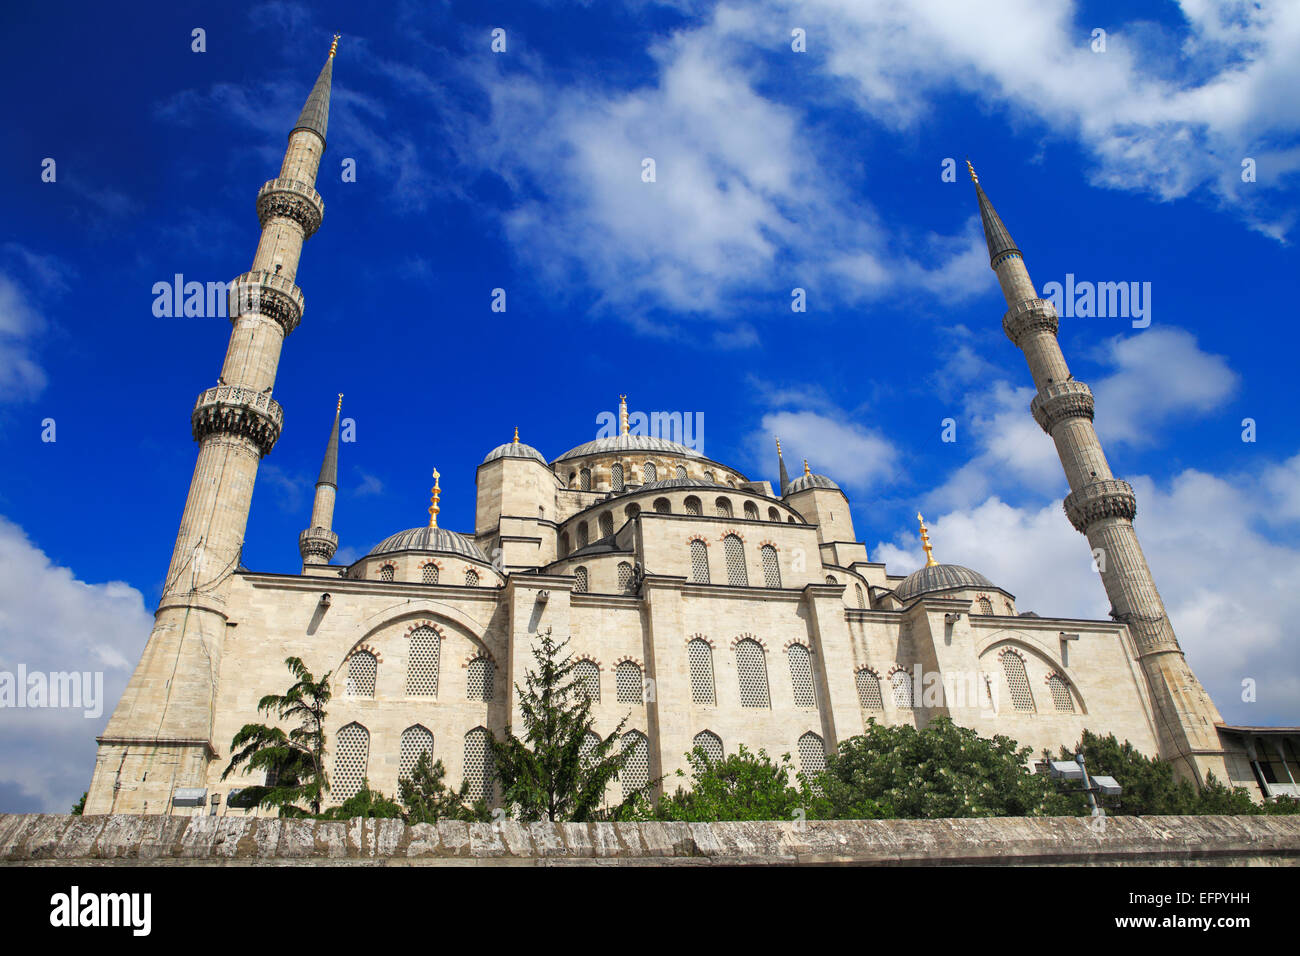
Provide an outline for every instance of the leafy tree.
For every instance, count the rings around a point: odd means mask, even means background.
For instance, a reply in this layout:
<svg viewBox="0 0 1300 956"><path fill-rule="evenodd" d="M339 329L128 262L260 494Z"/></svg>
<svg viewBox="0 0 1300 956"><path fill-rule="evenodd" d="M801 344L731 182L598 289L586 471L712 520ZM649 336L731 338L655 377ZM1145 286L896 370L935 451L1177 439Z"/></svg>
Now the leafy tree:
<svg viewBox="0 0 1300 956"><path fill-rule="evenodd" d="M618 745L626 717L610 735L601 740L584 756L583 743L595 720L591 716L592 703L573 673L576 665L571 655L560 656L569 639L556 643L548 627L532 650L538 669L527 672L523 689L516 684L524 728L523 738L516 737L508 724L503 741L489 737L496 776L503 788L503 802L523 821L555 820L587 821L599 812L608 785L622 771L627 758ZM617 810L624 813L635 801L633 794Z"/></svg>
<svg viewBox="0 0 1300 956"><path fill-rule="evenodd" d="M652 818L673 821L702 822L724 820L789 820L801 815L807 820L824 816L828 810L827 800L814 792L808 780L801 774L795 775L798 787L791 785L791 754L784 753L779 764L772 761L762 748L754 755L742 743L736 752L720 760L711 760L700 746L686 754L690 767L691 782L689 791L679 786L675 793L660 800ZM686 778L685 771L678 769L677 776Z"/></svg>
<svg viewBox="0 0 1300 956"><path fill-rule="evenodd" d="M1032 750L1003 735L983 739L972 729L956 726L949 717L937 717L922 731L910 726L881 726L870 720L865 734L843 741L829 759L827 770L817 778L835 818L935 818L1046 815L1080 812L1078 802L1058 793L1052 781L1027 769L1026 762Z"/></svg>
<svg viewBox="0 0 1300 956"><path fill-rule="evenodd" d="M295 724L288 732L278 726L247 724L236 733L231 742L232 757L222 776L223 781L237 769L266 771L269 784L245 788L240 796L247 806L278 807L281 816L319 815L324 794L329 790L324 758L325 744L324 720L331 693L328 671L318 682L298 657L288 657L285 662L295 681L284 695L266 695L258 703L258 712Z"/></svg>
<svg viewBox="0 0 1300 956"><path fill-rule="evenodd" d="M88 790L87 792L83 792L83 794L77 803L71 808L70 813L74 815L82 815L84 812L85 805L88 795Z"/></svg>
<svg viewBox="0 0 1300 956"><path fill-rule="evenodd" d="M339 805L316 814L317 819L334 820L349 820L357 817L368 818L404 818L403 809L400 804L378 792L370 789L366 780L358 792Z"/></svg>
<svg viewBox="0 0 1300 956"><path fill-rule="evenodd" d="M469 781L463 782L459 791L453 791L443 783L445 769L441 760L432 761L427 751L421 753L411 774L399 780L399 799L405 810L405 818L408 823L433 823L443 819L456 820L483 820L489 818L482 800L471 805L468 800Z"/></svg>

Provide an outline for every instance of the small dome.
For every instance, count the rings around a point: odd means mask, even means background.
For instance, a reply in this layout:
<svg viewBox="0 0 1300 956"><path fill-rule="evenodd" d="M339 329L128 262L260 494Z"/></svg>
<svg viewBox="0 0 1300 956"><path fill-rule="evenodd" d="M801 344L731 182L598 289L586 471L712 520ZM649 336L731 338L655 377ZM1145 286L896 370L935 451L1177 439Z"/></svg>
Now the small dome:
<svg viewBox="0 0 1300 956"><path fill-rule="evenodd" d="M820 488L841 491L840 486L827 476L818 474L806 473L790 481L783 491L783 496L814 488Z"/></svg>
<svg viewBox="0 0 1300 956"><path fill-rule="evenodd" d="M547 466L546 458L536 449L529 445L517 441L513 441L498 446L492 450L483 458L482 465L503 458L524 458L533 459Z"/></svg>
<svg viewBox="0 0 1300 956"><path fill-rule="evenodd" d="M911 574L894 590L899 599L905 602L923 594L966 587L993 588L993 584L981 574L963 566L948 564L938 564L924 567Z"/></svg>
<svg viewBox="0 0 1300 956"><path fill-rule="evenodd" d="M439 528L431 528L426 526L406 530L390 536L371 549L368 556L374 556L409 551L421 551L450 553L488 563L486 555L472 539L465 535Z"/></svg>
<svg viewBox="0 0 1300 956"><path fill-rule="evenodd" d="M701 458L700 453L682 444L665 439L642 435L624 434L596 439L573 448L556 460L557 462L569 459L611 452L653 452L691 458Z"/></svg>

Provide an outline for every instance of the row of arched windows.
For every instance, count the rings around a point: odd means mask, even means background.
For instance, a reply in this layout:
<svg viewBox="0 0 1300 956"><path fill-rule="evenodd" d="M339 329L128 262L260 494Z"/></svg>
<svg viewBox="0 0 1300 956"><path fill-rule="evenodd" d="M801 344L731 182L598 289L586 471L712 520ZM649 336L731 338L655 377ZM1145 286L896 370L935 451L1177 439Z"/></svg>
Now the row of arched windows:
<svg viewBox="0 0 1300 956"><path fill-rule="evenodd" d="M627 489L627 481L637 482L638 474L640 485L660 480L660 465L653 460L644 460L639 466L632 463L614 462L610 469L610 489L615 492L621 492ZM596 490L597 480L596 474L590 466L584 466L575 473L571 472L569 478L570 488L575 479L579 490L586 491ZM679 463L671 466L673 479L684 480L689 477L688 470L684 464ZM703 480L717 484L716 474L711 470L703 471ZM724 483L729 487L736 488L736 482L734 477L728 475Z"/></svg>
<svg viewBox="0 0 1300 956"><path fill-rule="evenodd" d="M1001 664L1014 710L1035 713L1036 707L1023 659L1018 653L1008 650L1001 653ZM866 667L858 670L855 675L856 685L861 707L865 710L881 711L885 708L880 677L873 669ZM896 669L889 676L892 703L896 709L911 709L915 708L913 675L906 670ZM1074 698L1066 679L1058 673L1052 672L1046 679L1055 712L1060 713L1076 713Z"/></svg>
<svg viewBox="0 0 1300 956"><path fill-rule="evenodd" d="M615 680L616 698L619 703L645 703L645 681L642 669L635 661L626 660L618 663L615 669ZM577 661L574 666L574 681L578 692L596 703L601 702L601 691L600 668L593 660L583 658Z"/></svg>
<svg viewBox="0 0 1300 956"><path fill-rule="evenodd" d="M812 777L826 770L826 753L823 737L809 730L798 739L797 748L800 759L800 769L805 775ZM710 763L725 760L725 752L722 740L718 735L707 729L694 735L692 747L701 749Z"/></svg>
<svg viewBox="0 0 1300 956"><path fill-rule="evenodd" d="M744 638L735 643L735 656L741 706L747 708L771 708L765 650L754 638ZM715 675L712 644L702 638L694 638L688 644L688 659L690 671L692 702L697 705L716 706ZM786 651L795 706L802 708L815 708L817 703L810 651L804 644L792 643Z"/></svg>
<svg viewBox="0 0 1300 956"><path fill-rule="evenodd" d="M749 585L743 541L736 533L723 536L723 550L726 567L728 585L745 587ZM695 538L689 543L690 579L692 583L711 584L707 544L703 539ZM764 588L778 588L782 586L781 575L777 550L773 545L765 544L759 548Z"/></svg>
<svg viewBox="0 0 1300 956"><path fill-rule="evenodd" d="M405 692L407 696L434 697L438 696L441 638L437 631L427 626L421 626L413 630L409 636ZM361 649L348 656L344 694L349 697L374 698L379 660L370 650ZM495 664L490 657L478 656L469 661L467 666L466 699L488 701L493 699L495 688Z"/></svg>
<svg viewBox="0 0 1300 956"><path fill-rule="evenodd" d="M335 738L333 769L330 779L330 794L332 799L341 802L355 795L366 781L371 747L370 730L356 721L340 728ZM477 727L465 734L463 757L464 781L469 784L469 799L490 802L493 795L492 764L488 730ZM401 734L399 746L399 780L410 776L422 754L427 753L433 760L434 738L432 732L422 725L416 724L405 729Z"/></svg>
<svg viewBox="0 0 1300 956"><path fill-rule="evenodd" d="M572 527L572 539L568 530L559 537L559 556L564 558L570 551L572 541L575 549L586 547L591 542L591 529L587 521L579 521ZM615 514L611 509L601 513L596 520L599 538L608 538L615 533ZM718 496L713 507L715 516L730 519L734 518L734 514L731 499ZM689 516L703 516L703 504L699 498L693 495L683 500L684 513ZM652 506L653 511L658 514L672 514L672 503L667 497L654 499ZM744 519L758 521L760 517L758 505L753 501L745 501L743 505ZM625 506L624 515L627 520L635 519L641 512L640 505L633 503ZM767 511L767 521L780 524L781 519L780 510L770 506ZM788 523L797 523L794 516L788 516Z"/></svg>
<svg viewBox="0 0 1300 956"><path fill-rule="evenodd" d="M427 563L420 568L422 584L440 584L440 569L437 563ZM377 579L386 582L391 582L395 580L395 565L386 562L377 569ZM480 576L477 570L471 567L465 569L464 580L465 586L478 587L480 582Z"/></svg>

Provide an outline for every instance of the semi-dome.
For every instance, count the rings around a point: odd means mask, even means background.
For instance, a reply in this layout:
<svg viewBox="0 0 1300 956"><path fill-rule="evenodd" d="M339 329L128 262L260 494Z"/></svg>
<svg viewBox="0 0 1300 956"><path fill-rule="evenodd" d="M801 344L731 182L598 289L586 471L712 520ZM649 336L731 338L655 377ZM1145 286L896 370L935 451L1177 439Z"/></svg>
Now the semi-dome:
<svg viewBox="0 0 1300 956"><path fill-rule="evenodd" d="M899 599L905 602L927 593L967 587L990 588L995 586L981 574L963 566L948 564L934 564L922 568L909 575L894 591Z"/></svg>
<svg viewBox="0 0 1300 956"><path fill-rule="evenodd" d="M465 535L444 529L425 526L406 530L390 536L371 549L368 556L375 556L410 551L438 552L455 554L487 563L488 559L477 543Z"/></svg>
<svg viewBox="0 0 1300 956"><path fill-rule="evenodd" d="M482 464L486 464L492 461L504 458L534 459L544 465L548 464L544 456L536 448L517 440L500 445L493 449L484 457Z"/></svg>
<svg viewBox="0 0 1300 956"><path fill-rule="evenodd" d="M700 453L682 444L666 439L643 435L622 434L596 439L575 447L556 459L557 462L569 459L605 453L624 452L651 452L691 458L703 458Z"/></svg>

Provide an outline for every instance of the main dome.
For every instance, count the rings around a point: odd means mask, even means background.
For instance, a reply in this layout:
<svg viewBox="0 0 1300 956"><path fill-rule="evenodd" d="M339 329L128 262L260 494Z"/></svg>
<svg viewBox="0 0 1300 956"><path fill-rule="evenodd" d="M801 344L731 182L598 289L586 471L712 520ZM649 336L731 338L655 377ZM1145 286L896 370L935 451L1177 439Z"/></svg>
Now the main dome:
<svg viewBox="0 0 1300 956"><path fill-rule="evenodd" d="M966 587L990 588L995 586L981 574L963 566L948 564L936 564L921 568L908 576L894 591L899 599L905 602L926 593Z"/></svg>
<svg viewBox="0 0 1300 956"><path fill-rule="evenodd" d="M371 549L369 557L406 551L421 551L451 553L488 563L488 559L477 543L465 535L440 528L433 528L425 526L406 530L390 536Z"/></svg>
<svg viewBox="0 0 1300 956"><path fill-rule="evenodd" d="M556 462L574 458L613 452L653 452L698 459L703 457L700 453L682 444L661 438L642 435L622 434L617 436L610 436L593 440L573 448L558 458Z"/></svg>

